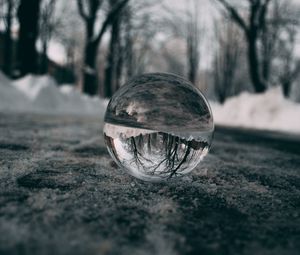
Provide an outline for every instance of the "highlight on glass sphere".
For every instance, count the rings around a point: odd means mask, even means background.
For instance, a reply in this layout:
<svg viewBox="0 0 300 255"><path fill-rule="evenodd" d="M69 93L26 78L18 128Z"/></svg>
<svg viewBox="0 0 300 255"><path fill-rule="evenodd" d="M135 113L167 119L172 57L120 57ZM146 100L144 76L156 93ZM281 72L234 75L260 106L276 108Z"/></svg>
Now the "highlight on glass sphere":
<svg viewBox="0 0 300 255"><path fill-rule="evenodd" d="M208 102L198 89L185 79L176 75L164 73L151 73L138 76L129 81L114 94L109 103L105 114L104 137L109 153L118 165L134 177L147 181L159 181L168 180L174 177L180 177L192 171L207 154L210 147L214 128L212 113Z"/></svg>

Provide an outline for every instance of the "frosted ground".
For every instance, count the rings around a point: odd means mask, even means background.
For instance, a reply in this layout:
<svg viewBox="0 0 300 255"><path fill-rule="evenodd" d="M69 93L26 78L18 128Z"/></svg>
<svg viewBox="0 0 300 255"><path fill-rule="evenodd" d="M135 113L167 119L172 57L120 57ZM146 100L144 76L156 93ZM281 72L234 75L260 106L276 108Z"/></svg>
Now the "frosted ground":
<svg viewBox="0 0 300 255"><path fill-rule="evenodd" d="M199 254L216 255L225 254L238 255L261 254L285 255L299 253L300 233L299 201L300 191L299 155L300 141L293 138L289 140L284 136L274 138L266 136L266 132L235 130L217 127L212 149L203 162L190 174L179 180L156 184L139 181L121 171L108 155L101 132L104 124L96 117L14 113L14 114L0 113L0 254L79 255L131 254L136 255L184 255Z"/></svg>
<svg viewBox="0 0 300 255"><path fill-rule="evenodd" d="M0 254L77 255L122 254L145 255L156 254L160 255L221 254L243 255L256 254L298 254L300 226L299 203L300 190L299 155L300 141L297 136L270 132L217 127L211 151L200 165L189 175L177 181L157 184L139 181L121 171L108 154L101 131L103 127L103 115L107 102L83 96L68 85L59 89L49 77L28 77L13 83L1 76L0 92ZM247 126L250 122L237 122L240 110L254 112L253 119L262 116L274 117L273 124L289 110L293 121L299 116L299 106L283 99L277 89L260 96L245 94L231 100L223 106L213 105L218 123L223 113L234 111L237 115L228 115L231 120L230 124ZM278 120L278 128L288 131L299 132L295 126L283 129ZM256 107L254 103L267 104L271 107ZM278 102L274 103L277 94Z"/></svg>
<svg viewBox="0 0 300 255"><path fill-rule="evenodd" d="M29 75L19 80L13 82L9 80L0 72L0 112L30 112L50 114L65 114L86 115L103 117L107 103L107 101L99 98L92 98L82 94L72 86L66 85L58 87L54 80L47 76L35 76ZM300 133L300 105L284 98L279 87L271 89L264 94L256 95L246 92L243 93L238 96L228 99L224 105L213 102L211 102L215 123L221 125L280 131L296 133Z"/></svg>

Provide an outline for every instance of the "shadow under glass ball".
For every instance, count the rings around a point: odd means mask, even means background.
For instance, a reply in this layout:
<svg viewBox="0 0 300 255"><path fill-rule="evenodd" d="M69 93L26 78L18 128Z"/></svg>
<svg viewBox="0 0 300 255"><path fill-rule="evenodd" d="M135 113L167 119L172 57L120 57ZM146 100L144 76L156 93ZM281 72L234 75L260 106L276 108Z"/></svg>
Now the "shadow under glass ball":
<svg viewBox="0 0 300 255"><path fill-rule="evenodd" d="M211 110L206 99L192 84L183 78L172 74L158 73L151 73L135 77L119 89L113 96L108 105L105 116L104 137L109 153L118 165L130 174L145 181L161 181L185 175L195 168L208 152L211 143L214 127Z"/></svg>

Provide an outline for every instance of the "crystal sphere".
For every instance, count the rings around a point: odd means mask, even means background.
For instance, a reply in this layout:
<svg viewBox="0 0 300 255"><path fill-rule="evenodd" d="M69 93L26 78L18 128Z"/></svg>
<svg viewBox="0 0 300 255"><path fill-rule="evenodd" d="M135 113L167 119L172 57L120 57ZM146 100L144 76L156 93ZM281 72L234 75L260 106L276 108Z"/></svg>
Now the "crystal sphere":
<svg viewBox="0 0 300 255"><path fill-rule="evenodd" d="M208 152L211 143L214 127L212 113L208 102L198 89L185 79L176 75L163 73L151 73L138 76L129 81L114 94L109 103L105 114L104 137L109 153L117 164L132 176L147 181L161 181L176 177L182 176L193 170Z"/></svg>

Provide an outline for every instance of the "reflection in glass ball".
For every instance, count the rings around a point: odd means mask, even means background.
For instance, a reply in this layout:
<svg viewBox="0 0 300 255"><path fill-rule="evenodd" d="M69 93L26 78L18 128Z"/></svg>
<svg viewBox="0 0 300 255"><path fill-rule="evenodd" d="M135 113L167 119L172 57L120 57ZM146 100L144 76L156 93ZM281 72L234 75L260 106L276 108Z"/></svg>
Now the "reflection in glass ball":
<svg viewBox="0 0 300 255"><path fill-rule="evenodd" d="M124 169L130 174L140 179L148 181L160 181L184 175L193 170L208 152L211 143L214 127L211 110L206 99L192 84L183 78L172 74L158 73L140 75L132 79L119 89L113 96L108 105L105 116L104 135L107 147L112 157L120 167Z"/></svg>

